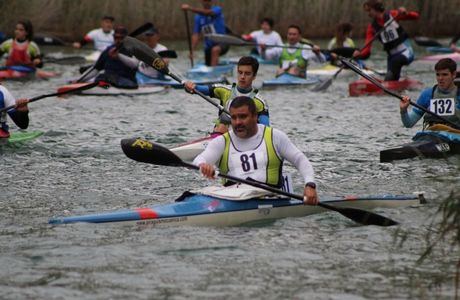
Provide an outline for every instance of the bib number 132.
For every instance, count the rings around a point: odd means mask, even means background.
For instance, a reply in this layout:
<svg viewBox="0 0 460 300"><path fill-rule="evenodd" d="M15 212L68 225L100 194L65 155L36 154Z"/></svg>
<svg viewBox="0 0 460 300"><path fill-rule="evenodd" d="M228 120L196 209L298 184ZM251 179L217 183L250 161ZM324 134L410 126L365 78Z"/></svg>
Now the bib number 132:
<svg viewBox="0 0 460 300"><path fill-rule="evenodd" d="M247 172L251 170L251 161L252 163L252 167L255 171L256 170L258 169L255 153L250 154L252 155L243 154L240 156L240 160L242 164L242 168L244 172Z"/></svg>
<svg viewBox="0 0 460 300"><path fill-rule="evenodd" d="M442 115L446 116L455 114L454 109L454 99L448 98L444 98L446 99L432 99L430 105L430 110L438 115Z"/></svg>

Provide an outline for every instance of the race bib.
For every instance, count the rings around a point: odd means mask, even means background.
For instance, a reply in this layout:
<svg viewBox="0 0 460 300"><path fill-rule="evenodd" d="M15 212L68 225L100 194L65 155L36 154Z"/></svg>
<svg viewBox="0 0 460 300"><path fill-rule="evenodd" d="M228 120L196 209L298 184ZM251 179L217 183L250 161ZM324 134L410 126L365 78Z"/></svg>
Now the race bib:
<svg viewBox="0 0 460 300"><path fill-rule="evenodd" d="M282 65L281 67L286 70L292 67L297 65L298 60L296 59L291 61L285 60L282 61Z"/></svg>
<svg viewBox="0 0 460 300"><path fill-rule="evenodd" d="M216 32L216 31L213 24L207 24L201 27L203 28L201 30L204 35L207 34L215 34Z"/></svg>
<svg viewBox="0 0 460 300"><path fill-rule="evenodd" d="M455 114L455 110L454 99L452 98L438 98L434 99L431 99L430 104L430 111L440 116L450 116Z"/></svg>
<svg viewBox="0 0 460 300"><path fill-rule="evenodd" d="M397 30L397 28L387 28L387 29L383 31L380 35L381 39L384 44L392 41L397 39L399 36Z"/></svg>

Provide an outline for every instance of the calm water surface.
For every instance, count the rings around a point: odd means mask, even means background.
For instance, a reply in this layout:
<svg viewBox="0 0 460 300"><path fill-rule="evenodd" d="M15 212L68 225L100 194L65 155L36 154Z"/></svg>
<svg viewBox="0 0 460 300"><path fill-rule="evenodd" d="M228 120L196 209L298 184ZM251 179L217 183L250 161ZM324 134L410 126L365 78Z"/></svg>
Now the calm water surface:
<svg viewBox="0 0 460 300"><path fill-rule="evenodd" d="M2 148L0 158L0 298L11 299L201 299L451 299L454 292L453 278L458 254L445 245L436 251L436 255L419 266L415 263L424 249L431 219L439 204L460 182L458 157L436 160L407 160L389 164L379 163L378 151L409 141L418 128L404 129L399 119L398 100L390 97L348 98L347 84L356 77L338 78L326 93L313 93L303 89L283 89L264 91L264 97L269 102L273 126L284 130L312 161L316 172L320 193L332 195L425 192L429 203L423 206L376 211L401 222L401 226L390 228L360 226L332 212L303 218L288 218L260 227L205 228L191 227L140 229L111 224L95 225L82 224L54 227L47 225L48 218L66 213L81 214L171 202L185 190L212 184L193 171L137 163L125 157L119 146L121 138L143 136L170 146L204 136L210 129L217 110L197 96L190 95L181 90L171 90L165 93L138 97L72 97L65 99L50 98L30 105L30 130L43 130L45 135L19 148ZM68 78L77 76L76 67L48 65L50 69L60 72L60 77L46 81L4 83L16 97L30 97L52 92ZM430 86L435 82L429 66L413 63L408 74ZM274 75L273 67L262 65L257 83ZM174 64L175 70L184 71L188 66L185 50ZM385 64L381 52L372 63L381 69ZM291 167L296 186L300 189L300 178ZM238 48L230 56L245 53ZM400 246L400 236L406 236L405 242ZM48 51L63 50L49 47Z"/></svg>

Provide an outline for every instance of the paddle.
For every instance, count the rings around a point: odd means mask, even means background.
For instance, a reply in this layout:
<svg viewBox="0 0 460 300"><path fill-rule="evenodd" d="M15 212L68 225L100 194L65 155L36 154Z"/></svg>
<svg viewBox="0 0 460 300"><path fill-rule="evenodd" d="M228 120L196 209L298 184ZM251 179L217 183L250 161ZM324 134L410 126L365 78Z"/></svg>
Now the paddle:
<svg viewBox="0 0 460 300"><path fill-rule="evenodd" d="M150 164L176 167L177 166L184 167L196 170L200 168L184 161L168 149L158 144L141 139L131 138L133 139L123 139L121 142L122 149L126 156L136 161ZM335 211L356 222L365 225L389 226L399 224L396 222L383 216L370 212L354 208L344 208L332 206L321 202L317 205L326 209ZM278 194L303 201L303 196L286 192L259 182L244 179L224 174L217 173L217 176L236 182L245 184L269 191Z"/></svg>
<svg viewBox="0 0 460 300"><path fill-rule="evenodd" d="M47 94L39 96L29 99L27 103L29 103L37 101L46 98L50 97L59 96L66 94L72 93L89 89L99 85L99 82L92 82L74 89L70 89L65 91L55 93ZM16 105L10 105L10 106L0 109L0 113L7 111L16 107Z"/></svg>
<svg viewBox="0 0 460 300"><path fill-rule="evenodd" d="M369 75L364 73L361 69L349 61L345 59L339 58L343 64L352 70L372 83L381 89L386 93L392 96L401 100L404 98L399 94L383 86L380 81L373 77ZM429 114L435 117L444 123L448 124L456 129L460 129L458 125L443 117L436 114L436 113L432 112L424 107L412 101L408 102L413 106L424 112Z"/></svg>
<svg viewBox="0 0 460 300"><path fill-rule="evenodd" d="M342 65L336 72L333 76L321 82L316 86L312 89L312 91L317 92L326 90L332 83L337 77L342 70L344 69L344 65ZM383 27L375 33L373 37L361 48L358 50L361 51L366 48L383 32L396 18L397 17L393 17L385 23Z"/></svg>
<svg viewBox="0 0 460 300"><path fill-rule="evenodd" d="M413 38L416 44L423 47L443 47L443 45L437 41L433 39L427 37L423 37L423 36L421 37L415 37Z"/></svg>
<svg viewBox="0 0 460 300"><path fill-rule="evenodd" d="M123 40L123 44L122 48L131 55L135 56L138 59L162 73L169 76L178 82L183 83L183 81L177 75L173 73L169 70L167 65L158 54L145 44L138 40L131 37L127 37ZM194 89L194 93L198 95L219 109L219 110L229 114L229 112L221 105L199 91Z"/></svg>
<svg viewBox="0 0 460 300"><path fill-rule="evenodd" d="M194 66L193 55L192 44L190 28L188 14L187 10L184 10L185 23L186 23L187 38L189 50L189 56L192 69Z"/></svg>
<svg viewBox="0 0 460 300"><path fill-rule="evenodd" d="M42 61L45 63L51 63L64 65L71 64L81 64L85 62L86 60L84 57L80 56L68 56L66 57L58 57L60 58L52 57L43 57Z"/></svg>
<svg viewBox="0 0 460 300"><path fill-rule="evenodd" d="M153 28L153 24L151 22L147 22L130 33L130 34L127 36L134 37L152 28ZM82 82L85 77L94 70L96 64L93 64L92 66L85 71L84 72L81 77L77 79L76 82ZM118 51L118 46L117 49Z"/></svg>
<svg viewBox="0 0 460 300"><path fill-rule="evenodd" d="M178 56L176 51L174 50L162 50L164 51L160 51L157 53L160 57L165 58L177 58Z"/></svg>

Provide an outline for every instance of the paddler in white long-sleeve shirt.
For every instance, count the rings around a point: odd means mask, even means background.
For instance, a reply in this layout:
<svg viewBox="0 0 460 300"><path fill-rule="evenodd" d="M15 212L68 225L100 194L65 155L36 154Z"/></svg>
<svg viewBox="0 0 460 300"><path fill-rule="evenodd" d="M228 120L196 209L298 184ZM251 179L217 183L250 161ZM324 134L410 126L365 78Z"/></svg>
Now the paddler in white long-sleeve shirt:
<svg viewBox="0 0 460 300"><path fill-rule="evenodd" d="M304 204L314 205L318 203L313 167L307 158L290 140L282 131L257 123L257 114L255 105L251 98L245 96L235 97L229 108L231 119L232 130L210 142L205 151L196 157L193 163L198 166L205 177L214 178L215 172L214 165L219 164L220 173L246 179L249 178L272 186L281 187L283 183L282 168L284 158L294 165L302 175L305 184L304 193Z"/></svg>

